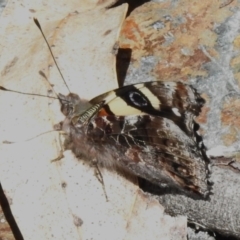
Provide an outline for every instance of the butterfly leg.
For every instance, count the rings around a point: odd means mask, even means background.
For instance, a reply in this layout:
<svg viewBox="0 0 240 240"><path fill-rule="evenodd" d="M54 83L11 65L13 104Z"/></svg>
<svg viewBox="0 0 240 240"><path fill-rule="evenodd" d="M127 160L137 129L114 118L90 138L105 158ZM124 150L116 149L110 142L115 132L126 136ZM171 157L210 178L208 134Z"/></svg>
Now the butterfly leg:
<svg viewBox="0 0 240 240"><path fill-rule="evenodd" d="M64 158L64 154L63 154L65 149L62 142L61 135L64 136L66 136L66 133L62 132L59 132L59 136L58 134L59 138L59 142L60 148L59 156L56 158L50 161L53 162L59 161ZM65 141L64 143L65 146ZM68 140L64 140L66 141Z"/></svg>
<svg viewBox="0 0 240 240"><path fill-rule="evenodd" d="M107 202L108 202L108 199L105 187L104 180L104 179L100 170L98 166L98 161L97 159L93 159L91 162L91 163L95 170L95 174L94 174L98 180L102 185L105 197Z"/></svg>

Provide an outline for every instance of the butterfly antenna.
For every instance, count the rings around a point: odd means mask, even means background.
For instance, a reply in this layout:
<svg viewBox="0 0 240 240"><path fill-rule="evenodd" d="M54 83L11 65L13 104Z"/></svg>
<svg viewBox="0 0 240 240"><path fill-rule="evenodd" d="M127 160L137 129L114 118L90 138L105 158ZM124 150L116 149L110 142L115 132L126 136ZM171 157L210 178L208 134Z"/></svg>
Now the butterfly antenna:
<svg viewBox="0 0 240 240"><path fill-rule="evenodd" d="M14 141L16 142L12 141L5 140L1 143L6 144L15 144L19 143L26 142L30 141L43 135L54 132L60 132L57 130L51 130L44 132L37 135L33 137L26 139L18 141Z"/></svg>
<svg viewBox="0 0 240 240"><path fill-rule="evenodd" d="M48 79L44 72L40 70L39 73L46 81L49 85L50 87L57 97L58 100L62 100L61 99L58 93L55 92L54 88Z"/></svg>
<svg viewBox="0 0 240 240"><path fill-rule="evenodd" d="M58 70L65 85L69 92L71 92L63 76L57 63L52 51L50 46L42 30L41 26L39 22L35 17L34 20L35 23L39 29L47 45L53 59L56 66Z"/></svg>
<svg viewBox="0 0 240 240"><path fill-rule="evenodd" d="M0 86L0 90L11 92L22 94L27 95L37 96L50 98L55 99L60 99L58 97L48 96L40 94L29 93L17 91L15 90L11 90L4 87Z"/></svg>

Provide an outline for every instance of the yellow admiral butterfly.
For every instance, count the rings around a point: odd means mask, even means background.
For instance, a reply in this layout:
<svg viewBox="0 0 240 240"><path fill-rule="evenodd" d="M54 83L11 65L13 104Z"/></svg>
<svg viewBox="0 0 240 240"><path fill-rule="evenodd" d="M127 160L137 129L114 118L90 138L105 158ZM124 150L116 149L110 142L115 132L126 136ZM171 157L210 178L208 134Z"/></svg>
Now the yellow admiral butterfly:
<svg viewBox="0 0 240 240"><path fill-rule="evenodd" d="M88 103L83 103L80 99L78 95L71 93L67 96L59 94L59 99L61 103L61 110L66 117L64 121L54 127L55 129L64 131L67 135L67 148L72 150L77 157L82 156L93 160L99 164L109 168L116 167L122 168L136 175L160 186L173 186L183 189L187 189L199 194L205 196L209 193L209 187L208 183L209 171L208 167L209 163L201 137L197 133L199 126L194 120L201 110L204 101L193 87L179 82L146 82L127 86L105 93L93 99Z"/></svg>

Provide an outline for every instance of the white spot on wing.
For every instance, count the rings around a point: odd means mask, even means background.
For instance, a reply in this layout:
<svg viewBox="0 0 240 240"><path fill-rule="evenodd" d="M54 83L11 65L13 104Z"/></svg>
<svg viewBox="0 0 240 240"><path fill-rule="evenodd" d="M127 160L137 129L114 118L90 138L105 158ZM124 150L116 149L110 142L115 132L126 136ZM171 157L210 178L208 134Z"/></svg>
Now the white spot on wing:
<svg viewBox="0 0 240 240"><path fill-rule="evenodd" d="M161 109L160 108L160 105L161 103L157 96L152 93L148 88L148 87L145 86L145 84L138 84L134 86L137 88L141 93L142 91L142 94L146 96L151 103L152 106L157 110Z"/></svg>
<svg viewBox="0 0 240 240"><path fill-rule="evenodd" d="M128 123L129 124L133 125L137 123L139 121L138 117L134 116L135 117L131 116L126 116L125 119Z"/></svg>
<svg viewBox="0 0 240 240"><path fill-rule="evenodd" d="M130 106L123 100L119 97L117 97L108 103L109 109L117 116L121 116L136 115L140 115L145 114L136 108Z"/></svg>
<svg viewBox="0 0 240 240"><path fill-rule="evenodd" d="M181 115L178 108L172 108L172 112L177 116L181 117Z"/></svg>

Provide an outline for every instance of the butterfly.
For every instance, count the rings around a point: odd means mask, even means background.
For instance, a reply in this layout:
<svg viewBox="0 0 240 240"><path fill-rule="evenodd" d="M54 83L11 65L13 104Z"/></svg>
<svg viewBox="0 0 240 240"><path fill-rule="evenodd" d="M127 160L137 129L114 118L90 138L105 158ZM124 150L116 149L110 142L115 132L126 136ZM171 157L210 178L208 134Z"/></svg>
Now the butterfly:
<svg viewBox="0 0 240 240"><path fill-rule="evenodd" d="M64 120L54 126L55 130L59 130L64 132L66 136L65 147L73 152L78 157L84 157L91 160L98 165L106 167L110 169L117 168L123 169L150 182L160 186L176 187L183 190L187 190L205 197L209 194L210 190L209 178L210 176L210 164L205 152L205 148L201 137L198 133L199 126L195 121L196 116L198 116L204 103L204 99L199 94L192 86L179 82L165 82L155 81L125 86L105 93L92 99L88 102L82 101L77 94L70 93L66 96L58 94L62 112L65 116ZM34 21L44 36L40 25L35 18ZM50 51L54 59L50 46L46 41ZM0 90L7 90L1 86Z"/></svg>
<svg viewBox="0 0 240 240"><path fill-rule="evenodd" d="M93 159L94 162L100 165L111 169L116 168L121 168L152 183L161 186L176 187L180 189L185 189L205 197L209 194L209 163L201 137L198 133L199 126L194 120L199 114L204 103L203 99L194 88L181 82L163 82L155 81L125 86L108 92L94 98L88 102L83 102L77 94L71 93L66 96L59 94L59 98L61 105L61 111L67 117L60 123L55 125L55 129L63 131L67 135L66 142L66 148L71 150L78 157L84 157L88 159Z"/></svg>

